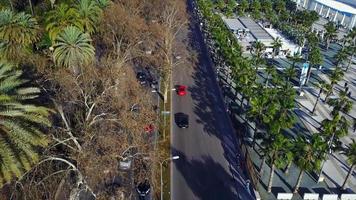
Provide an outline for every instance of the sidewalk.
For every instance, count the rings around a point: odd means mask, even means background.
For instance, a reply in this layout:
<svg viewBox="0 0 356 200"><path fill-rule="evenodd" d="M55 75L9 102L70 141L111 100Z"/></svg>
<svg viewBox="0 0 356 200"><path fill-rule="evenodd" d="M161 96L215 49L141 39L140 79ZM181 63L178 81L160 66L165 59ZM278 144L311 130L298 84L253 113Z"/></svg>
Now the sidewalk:
<svg viewBox="0 0 356 200"><path fill-rule="evenodd" d="M322 101L326 96L322 95L316 108L315 114L311 116L310 111L312 110L317 98L318 89L306 89L305 92L304 98L298 98L297 102L303 105L300 109L305 115L301 116L299 113L298 115L301 120L306 126L311 133L315 133L323 120L326 118L331 118L330 114L332 108ZM323 168L323 174L327 185L332 188L337 188L341 186L346 176L349 169L349 165L347 164L345 156L341 155L337 153L333 153L335 154L329 156L329 160L326 161ZM335 86L336 90L342 90L345 82L347 81L351 92L354 96L356 93L356 89L353 77L356 77L356 72L354 64L345 75L345 79L339 82L339 84ZM350 127L349 131L349 135L342 138L341 140L343 143L345 145L351 142L351 139L356 139L356 135ZM354 174L349 181L348 187L348 192L356 192L356 178ZM350 116L346 116L351 125L352 121L356 114L356 107L353 106ZM325 81L329 81L325 74L320 74L319 77Z"/></svg>

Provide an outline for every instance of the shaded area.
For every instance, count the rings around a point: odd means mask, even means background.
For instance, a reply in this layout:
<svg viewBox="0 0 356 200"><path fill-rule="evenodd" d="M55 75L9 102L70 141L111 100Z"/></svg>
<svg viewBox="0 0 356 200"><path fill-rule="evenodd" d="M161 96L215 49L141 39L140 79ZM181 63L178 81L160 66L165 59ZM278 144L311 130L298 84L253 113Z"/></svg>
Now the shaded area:
<svg viewBox="0 0 356 200"><path fill-rule="evenodd" d="M228 199L236 199L237 194L234 188L234 181L229 173L222 167L220 163L215 162L211 157L205 156L202 157L198 160L188 160L185 155L185 154L172 148L172 155L179 155L181 159L174 161L175 165L180 172L186 180L189 187L193 192L199 199L207 200Z"/></svg>

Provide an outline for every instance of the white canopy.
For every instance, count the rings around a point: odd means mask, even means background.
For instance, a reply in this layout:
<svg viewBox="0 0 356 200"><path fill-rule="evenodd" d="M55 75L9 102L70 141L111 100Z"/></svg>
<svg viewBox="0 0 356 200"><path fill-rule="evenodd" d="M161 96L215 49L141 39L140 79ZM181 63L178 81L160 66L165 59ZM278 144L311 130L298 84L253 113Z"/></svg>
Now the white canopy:
<svg viewBox="0 0 356 200"><path fill-rule="evenodd" d="M315 0L316 2L324 5L333 9L337 10L341 12L353 14L356 14L356 9L353 7L338 1L332 0Z"/></svg>

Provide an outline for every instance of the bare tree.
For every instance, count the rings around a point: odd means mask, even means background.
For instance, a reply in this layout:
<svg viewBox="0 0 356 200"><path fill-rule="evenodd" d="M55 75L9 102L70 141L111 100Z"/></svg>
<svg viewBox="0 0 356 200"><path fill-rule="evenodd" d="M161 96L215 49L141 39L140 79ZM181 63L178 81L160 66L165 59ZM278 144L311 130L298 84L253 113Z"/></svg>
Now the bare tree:
<svg viewBox="0 0 356 200"><path fill-rule="evenodd" d="M161 75L163 84L164 94L164 99L166 103L168 91L170 87L171 76L173 67L178 65L177 61L174 54L174 47L177 35L182 28L186 23L186 18L183 17L184 13L182 8L178 1L174 2L170 1L166 5L162 14L161 19L161 23L163 28L162 33L162 43L158 43L162 51L165 61L161 69Z"/></svg>

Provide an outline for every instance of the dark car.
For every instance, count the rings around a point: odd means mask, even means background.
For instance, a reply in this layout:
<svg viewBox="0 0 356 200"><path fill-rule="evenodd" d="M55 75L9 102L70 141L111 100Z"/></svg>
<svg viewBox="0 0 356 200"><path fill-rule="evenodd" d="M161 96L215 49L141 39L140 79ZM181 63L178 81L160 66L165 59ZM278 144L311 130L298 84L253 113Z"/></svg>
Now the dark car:
<svg viewBox="0 0 356 200"><path fill-rule="evenodd" d="M146 84L147 80L147 75L143 72L137 72L136 77L141 85L142 85Z"/></svg>
<svg viewBox="0 0 356 200"><path fill-rule="evenodd" d="M142 200L151 199L149 198L150 190L150 185L148 180L144 180L146 181L142 182L137 185L136 190L139 196L139 199Z"/></svg>
<svg viewBox="0 0 356 200"><path fill-rule="evenodd" d="M187 114L181 113L176 113L175 116L175 122L179 128L188 128L189 126L189 116Z"/></svg>

